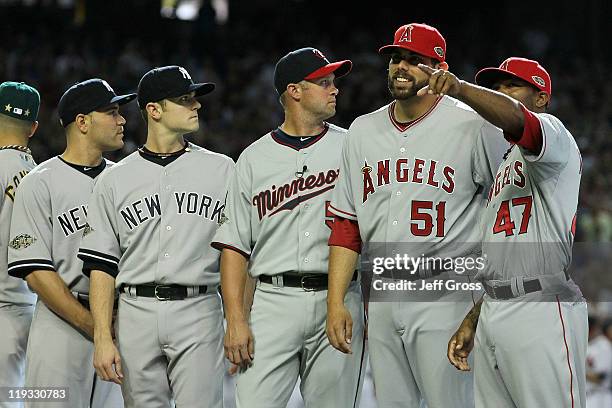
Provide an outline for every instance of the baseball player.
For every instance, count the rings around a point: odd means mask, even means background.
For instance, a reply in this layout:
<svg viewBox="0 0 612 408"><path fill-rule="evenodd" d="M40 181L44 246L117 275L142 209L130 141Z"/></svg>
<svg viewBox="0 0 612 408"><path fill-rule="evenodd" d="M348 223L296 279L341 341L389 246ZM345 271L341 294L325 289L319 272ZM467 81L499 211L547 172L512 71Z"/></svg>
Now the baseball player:
<svg viewBox="0 0 612 408"><path fill-rule="evenodd" d="M334 80L347 74L353 65L347 60L330 63L318 49L302 48L287 54L277 62L274 74L274 85L284 111L284 122L277 128L247 147L238 160L235 174L230 184L225 218L213 240L213 247L222 248L221 271L227 327L224 346L227 359L243 368L236 381L236 403L238 408L285 408L298 378L301 378L300 390L306 407L346 408L355 406L363 376L362 365L364 357L363 310L357 274L353 268L346 300L347 306L356 317L354 323L354 353L349 356L336 352L330 345L325 336L327 273L327 242L332 221L328 208L331 192L337 181L342 147L347 131L324 121L335 115L338 90ZM247 263L250 276L258 280L249 317L244 304Z"/></svg>
<svg viewBox="0 0 612 408"><path fill-rule="evenodd" d="M33 136L38 126L37 120L40 103L40 95L36 89L24 83L5 82L0 85L0 185L2 192L0 199L0 324L1 329L0 338L0 387L23 387L26 345L36 297L27 287L23 280L10 277L7 273L7 256L10 220L17 188L23 178L36 165L28 147L29 138ZM20 403L11 403L0 401L0 407L21 407Z"/></svg>
<svg viewBox="0 0 612 408"><path fill-rule="evenodd" d="M486 119L504 131L504 137L513 144L496 172L495 182L489 191L488 202L482 218L483 240L483 254L487 256L486 268L477 273L476 279L482 283L487 294L468 314L448 344L448 358L459 370L470 370L466 357L474 345L475 407L585 407L585 363L587 340L587 308L580 292L567 273L570 262L581 173L581 156L573 137L558 118L546 113L552 91L550 75L537 61L513 57L506 60L497 68L485 68L476 74L476 83L486 88L458 80L454 75L421 67L430 77L426 93L453 95L471 106Z"/></svg>
<svg viewBox="0 0 612 408"><path fill-rule="evenodd" d="M31 403L36 406L89 407L112 407L121 402L119 387L96 382L93 367L93 322L88 304L89 282L81 273L82 263L76 256L82 235L91 232L86 222L87 204L97 177L110 165L102 156L103 152L116 150L122 147L124 118L119 114L119 106L135 99L135 94L117 96L108 83L100 79L91 79L71 86L61 97L58 108L60 122L65 128L67 147L61 155L41 163L22 180L15 201L11 224L8 257L8 275L25 279L38 296L30 331L26 356L25 386L30 387L66 387L69 400L61 402Z"/></svg>
<svg viewBox="0 0 612 408"><path fill-rule="evenodd" d="M382 47L379 52L389 57L388 88L395 101L373 112L357 118L350 126L340 169L340 178L329 209L336 217L330 239L330 254L327 334L333 346L347 353L355 343L351 335L351 323L355 316L344 305L345 290L363 244L384 243L399 256L466 258L478 252L480 232L475 226L486 200L486 193L494 179L494 172L507 146L498 129L488 123L468 106L448 96L429 95L417 96L417 91L427 84L428 76L416 66L421 63L436 69L446 70L446 42L438 30L427 24L402 25L395 33L393 44ZM369 302L368 341L377 401L380 408L401 407L419 407L423 401L430 407L466 407L472 404L472 378L461 376L445 363L444 354L448 339L462 316L473 304L471 290L442 290L431 292L416 289L395 301ZM456 271L433 267L413 269L409 276L416 281L417 289L454 275ZM404 280L390 274L383 282L394 286ZM469 276L460 276L458 270L456 278L469 284ZM374 297L376 288L372 286L369 290Z"/></svg>
<svg viewBox="0 0 612 408"><path fill-rule="evenodd" d="M121 384L126 407L170 407L172 398L178 407L221 407L223 395L223 331L221 302L217 290L219 282L219 252L209 247L224 208L227 182L235 166L231 159L184 141L184 135L198 130L200 102L196 98L212 92L213 83L194 83L184 67L166 66L150 70L141 78L138 88L138 102L148 126L146 144L121 161L102 177L95 187L90 204L88 219L92 232L84 237L78 256L84 260L83 272L91 274L92 310L96 332L94 364L101 379ZM118 349L112 341L111 320L115 287L120 291L116 329Z"/></svg>
<svg viewBox="0 0 612 408"><path fill-rule="evenodd" d="M612 345L603 332L599 331L600 327L597 318L589 316L588 321L589 329L586 362L586 408L610 408L612 405Z"/></svg>

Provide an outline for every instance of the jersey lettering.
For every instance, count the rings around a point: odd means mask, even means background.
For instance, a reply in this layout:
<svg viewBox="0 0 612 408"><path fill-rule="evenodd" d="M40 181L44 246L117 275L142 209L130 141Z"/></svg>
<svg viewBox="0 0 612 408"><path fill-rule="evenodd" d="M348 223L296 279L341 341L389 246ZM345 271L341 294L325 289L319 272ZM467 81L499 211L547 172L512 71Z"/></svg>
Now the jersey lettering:
<svg viewBox="0 0 612 408"><path fill-rule="evenodd" d="M81 205L81 206L73 208L57 216L58 221L60 225L65 236L67 237L85 228L86 227L87 207L86 205Z"/></svg>
<svg viewBox="0 0 612 408"><path fill-rule="evenodd" d="M439 188L439 182L434 180L435 170L437 162L438 161L432 160L431 159L431 164L429 169L428 176L427 184L437 188L438 186Z"/></svg>
<svg viewBox="0 0 612 408"><path fill-rule="evenodd" d="M502 183L502 187L510 184L510 168L511 167L507 166L504 171L503 181Z"/></svg>
<svg viewBox="0 0 612 408"><path fill-rule="evenodd" d="M449 166L445 167L443 172L445 180L445 182L442 186L443 190L450 194L454 191L455 185L454 180L454 176L455 170Z"/></svg>
<svg viewBox="0 0 612 408"><path fill-rule="evenodd" d="M395 181L399 183L406 183L425 184L435 188L440 188L440 182L442 182L441 188L446 192L450 194L454 193L455 183L455 169L449 166L444 166L441 176L436 170L437 161L416 158L412 161L407 158L398 158L393 165L394 171ZM362 169L363 179L363 193L362 202L367 201L369 195L375 193L375 188L371 173L373 168L366 163ZM384 159L377 162L376 168L377 170L377 182L376 187L390 184L390 159Z"/></svg>
<svg viewBox="0 0 612 408"><path fill-rule="evenodd" d="M415 161L413 174L412 178L412 182L415 183L423 183L423 180L421 175L423 170L423 167L425 163L425 160L420 159L416 158Z"/></svg>
<svg viewBox="0 0 612 408"><path fill-rule="evenodd" d="M212 221L218 222L225 205L222 201L216 200L213 207L213 200L210 196L193 192L174 192L174 196L176 203L177 214L181 215L186 214L191 214L199 216ZM158 193L148 197L144 197L119 211L127 227L131 230L150 219L162 216L160 200Z"/></svg>
<svg viewBox="0 0 612 408"><path fill-rule="evenodd" d="M525 188L526 184L526 177L523 170L523 163L517 160L511 163L505 164L504 163L496 175L495 180L489 192L488 201L490 201L493 197L497 197L506 186L513 185L519 188Z"/></svg>
<svg viewBox="0 0 612 408"><path fill-rule="evenodd" d="M515 225L511 218L509 204L508 200L504 200L506 201L501 202L500 207L497 213L495 223L493 227L493 233L496 234L504 232L506 237L513 235L515 227Z"/></svg>
<svg viewBox="0 0 612 408"><path fill-rule="evenodd" d="M434 206L432 201L425 201L413 200L411 204L411 220L410 229L413 236L428 236L432 234L434 227L434 220L432 215L426 210L433 210ZM445 201L441 201L435 206L436 220L435 218L436 237L444 237L445 231Z"/></svg>
<svg viewBox="0 0 612 408"><path fill-rule="evenodd" d="M519 161L516 161L514 165L514 169L518 178L513 179L515 185L520 188L524 188L526 184L526 182L525 184L526 178L523 172L523 163Z"/></svg>
<svg viewBox="0 0 612 408"><path fill-rule="evenodd" d="M12 183L8 184L4 192L6 196L8 196L11 201L14 201L15 195L15 190L18 186L22 178L30 172L26 170L23 170L18 173L14 175L12 179Z"/></svg>
<svg viewBox="0 0 612 408"><path fill-rule="evenodd" d="M532 203L533 199L532 196L526 196L524 197L519 197L509 200L505 200L500 203L500 207L497 213L495 222L493 228L493 233L496 234L504 232L506 237L514 235L515 224L511 217L510 208L510 202L512 207L523 206L523 210L518 235L527 233L529 222L531 215Z"/></svg>
<svg viewBox="0 0 612 408"><path fill-rule="evenodd" d="M211 216L211 220L215 221L215 217L216 218L216 222L219 223L223 214L223 210L225 209L225 203L220 201L216 201L215 206L215 207Z"/></svg>
<svg viewBox="0 0 612 408"><path fill-rule="evenodd" d="M210 211L213 200L210 196L193 192L175 192L174 196L177 204L178 214L194 214L207 219L220 221L221 212L222 212L224 208L225 204L218 200L216 200L211 214Z"/></svg>
<svg viewBox="0 0 612 408"><path fill-rule="evenodd" d="M302 177L298 177L291 181L277 188L275 184L270 188L256 194L252 199L252 205L257 206L259 221L269 212L273 215L284 209L290 210L296 207L299 203L318 195L333 188L339 174L339 169L334 170L322 171L315 175L311 175L306 178ZM318 188L322 189L300 197L298 193ZM295 200L290 200L293 196L297 196ZM288 205L281 205L286 201Z"/></svg>
<svg viewBox="0 0 612 408"><path fill-rule="evenodd" d="M406 159L399 159L396 163L396 178L397 182L407 182L408 180L408 170L407 166L408 160Z"/></svg>
<svg viewBox="0 0 612 408"><path fill-rule="evenodd" d="M377 181L378 186L385 184L389 184L390 183L389 178L389 167L390 159L385 159L387 160L379 161L378 164L378 183Z"/></svg>
<svg viewBox="0 0 612 408"><path fill-rule="evenodd" d="M120 210L122 216L124 221L130 230L132 230L137 226L154 217L161 216L161 207L158 194L154 194L153 196L143 198ZM145 207L143 210L143 199ZM145 214L145 209L148 214Z"/></svg>
<svg viewBox="0 0 612 408"><path fill-rule="evenodd" d="M369 195L375 192L374 185L371 176L372 167L368 166L367 162L364 162L364 166L361 171L363 175L363 190L362 203L366 201ZM385 170L388 172L388 168ZM388 180L388 173L387 177Z"/></svg>

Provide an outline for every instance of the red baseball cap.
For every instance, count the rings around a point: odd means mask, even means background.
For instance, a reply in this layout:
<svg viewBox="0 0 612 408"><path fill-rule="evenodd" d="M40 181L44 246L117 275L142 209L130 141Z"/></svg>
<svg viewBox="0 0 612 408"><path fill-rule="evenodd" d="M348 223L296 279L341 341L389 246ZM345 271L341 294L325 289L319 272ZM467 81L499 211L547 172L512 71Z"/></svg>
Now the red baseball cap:
<svg viewBox="0 0 612 408"><path fill-rule="evenodd" d="M437 29L426 24L412 23L399 27L395 32L393 44L384 46L379 49L379 53L386 54L391 52L395 49L400 48L406 49L437 60L441 62L445 62L446 52L446 42L444 38Z"/></svg>
<svg viewBox="0 0 612 408"><path fill-rule="evenodd" d="M495 82L501 79L509 77L515 77L524 80L549 95L552 93L552 88L550 76L548 73L537 61L518 57L511 57L502 62L498 69L493 67L483 69L478 72L475 77L476 84L489 88L493 86Z"/></svg>

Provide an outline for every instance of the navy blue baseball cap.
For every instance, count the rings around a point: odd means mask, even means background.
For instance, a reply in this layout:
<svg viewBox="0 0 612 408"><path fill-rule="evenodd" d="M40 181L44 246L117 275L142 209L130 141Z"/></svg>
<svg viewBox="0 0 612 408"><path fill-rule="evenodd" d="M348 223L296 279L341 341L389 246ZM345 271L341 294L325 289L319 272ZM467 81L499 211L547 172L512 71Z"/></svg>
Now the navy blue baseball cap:
<svg viewBox="0 0 612 408"><path fill-rule="evenodd" d="M86 114L115 104L122 105L128 103L136 98L136 94L117 95L110 85L104 80L98 78L94 78L76 84L67 89L60 99L58 106L58 112L60 120L60 124L64 127L75 121L77 114Z"/></svg>
<svg viewBox="0 0 612 408"><path fill-rule="evenodd" d="M174 65L155 68L144 74L139 83L138 88L138 105L143 110L148 102L157 102L167 98L176 97L187 94L191 92L195 92L195 96L202 96L212 92L215 88L215 83L194 83L191 77L185 68Z"/></svg>
<svg viewBox="0 0 612 408"><path fill-rule="evenodd" d="M349 59L331 63L318 49L308 47L296 50L289 53L282 57L276 64L274 74L274 85L276 90L279 95L286 91L287 86L291 83L297 83L303 80L314 79L325 76L333 72L337 78L341 77L349 73L352 68L352 63Z"/></svg>

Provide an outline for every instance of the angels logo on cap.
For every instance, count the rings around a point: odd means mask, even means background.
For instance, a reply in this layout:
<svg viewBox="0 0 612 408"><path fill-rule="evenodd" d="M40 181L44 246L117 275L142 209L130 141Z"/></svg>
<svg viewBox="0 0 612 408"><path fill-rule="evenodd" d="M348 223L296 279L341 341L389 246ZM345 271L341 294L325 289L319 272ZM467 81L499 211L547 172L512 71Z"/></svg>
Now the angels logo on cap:
<svg viewBox="0 0 612 408"><path fill-rule="evenodd" d="M397 42L399 43L404 42L412 42L411 35L413 27L412 25L406 25L404 31L401 35L401 36Z"/></svg>
<svg viewBox="0 0 612 408"><path fill-rule="evenodd" d="M435 28L426 24L418 23L411 23L398 28L395 33L393 43L380 48L378 53L385 54L393 53L399 49L405 49L439 61L444 63L446 51L446 43L444 38L440 32Z"/></svg>
<svg viewBox="0 0 612 408"><path fill-rule="evenodd" d="M495 83L501 79L509 77L515 77L523 80L529 83L538 89L551 95L552 91L552 86L550 76L544 67L537 61L519 57L510 57L503 61L498 68L492 67L484 68L477 73L475 78L476 84L491 88Z"/></svg>

